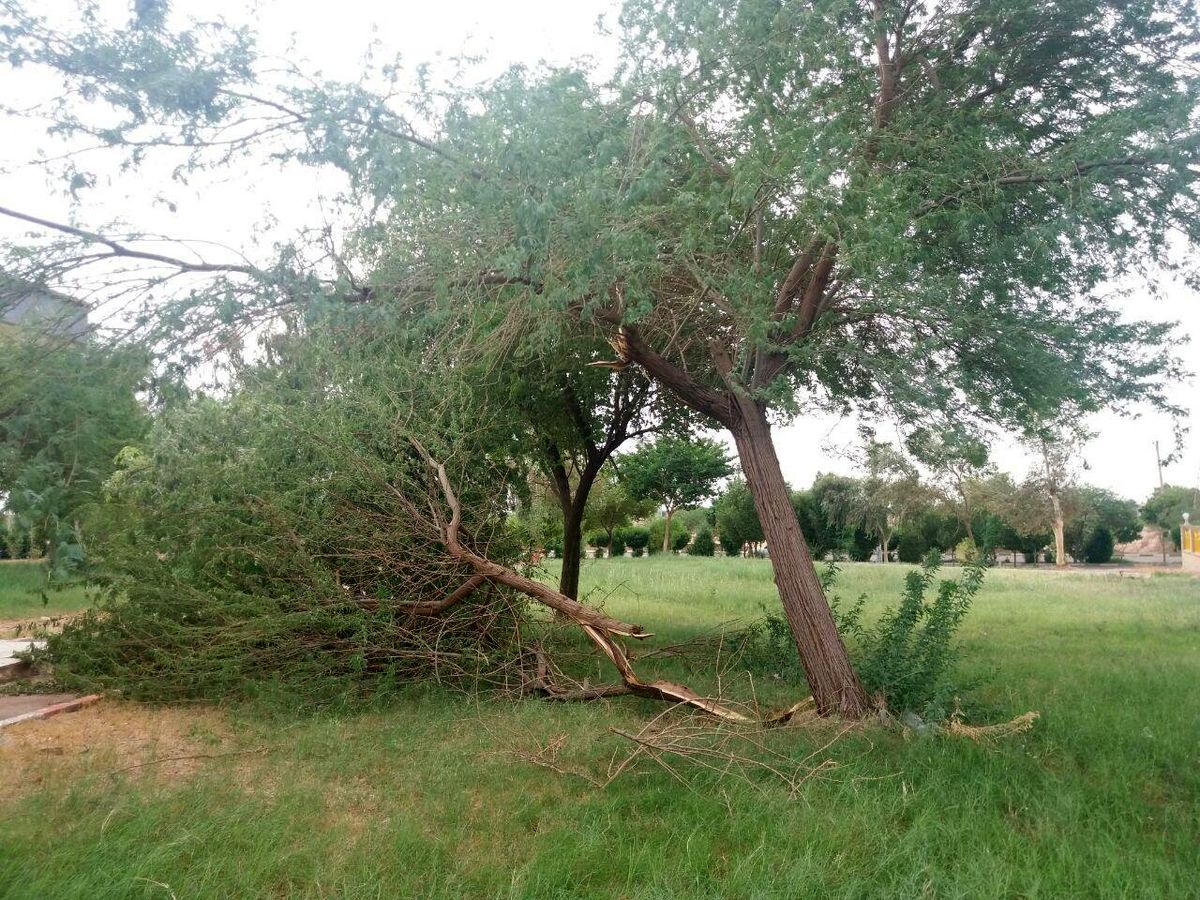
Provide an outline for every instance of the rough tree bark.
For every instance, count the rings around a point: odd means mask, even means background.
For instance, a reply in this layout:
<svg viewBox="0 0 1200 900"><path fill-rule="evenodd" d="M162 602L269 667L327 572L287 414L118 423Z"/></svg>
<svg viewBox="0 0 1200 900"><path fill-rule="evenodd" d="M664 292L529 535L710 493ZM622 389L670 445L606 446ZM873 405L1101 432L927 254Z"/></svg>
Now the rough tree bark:
<svg viewBox="0 0 1200 900"><path fill-rule="evenodd" d="M851 663L833 617L791 502L786 482L783 477L765 413L753 400L744 397L738 404L738 414L731 428L743 471L751 491L769 551L775 582L818 712L823 715L837 714L849 717L862 717L870 708L869 699Z"/></svg>

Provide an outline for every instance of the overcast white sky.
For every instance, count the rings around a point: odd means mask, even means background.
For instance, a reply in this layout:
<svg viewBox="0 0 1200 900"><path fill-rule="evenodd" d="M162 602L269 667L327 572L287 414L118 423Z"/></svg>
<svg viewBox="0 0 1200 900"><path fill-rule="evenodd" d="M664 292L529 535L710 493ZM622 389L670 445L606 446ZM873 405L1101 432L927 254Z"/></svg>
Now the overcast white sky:
<svg viewBox="0 0 1200 900"><path fill-rule="evenodd" d="M219 14L234 22L252 22L265 49L309 61L329 76L353 80L366 46L374 39L414 64L465 51L488 56L482 75L512 63L563 62L588 54L603 64L613 58L613 40L596 35L597 18L603 14L615 25L616 4L610 0L442 0L436 2L347 0L330 3L305 0L260 0L252 5L241 0L174 0L174 11L207 19ZM277 215L285 235L313 216L310 200L318 191L311 177L265 171L255 175L250 189L240 172L224 184L203 184L182 196L178 212L170 216L161 206L147 213L145 180L127 184L116 182L102 193L104 206L92 212L86 205L75 213L80 224L105 222L119 215L165 232L244 246L268 207ZM1158 483L1153 442L1160 441L1166 453L1172 446L1171 423L1151 413L1137 420L1103 414L1090 423L1099 436L1087 447L1085 480L1141 501ZM851 466L836 448L851 448L856 438L856 422L805 418L775 433L785 475L795 486L807 486L819 471L850 471ZM34 129L8 127L0 146L0 204L30 212L65 217L68 205L28 169L13 165L52 144ZM1164 296L1154 300L1135 283L1123 303L1130 316L1177 321L1194 342L1184 353L1189 368L1200 369L1200 304L1196 295L1181 285L1169 284L1163 276ZM1200 385L1179 379L1173 389L1175 402L1189 410L1187 422L1192 429L1182 460L1167 470L1167 482L1200 484ZM994 455L998 464L1019 477L1029 464L1013 444L1001 444ZM0 222L0 238L15 231L10 224ZM19 85L0 83L7 99ZM133 3L114 2L114 10L128 9ZM259 238L269 244L270 232Z"/></svg>

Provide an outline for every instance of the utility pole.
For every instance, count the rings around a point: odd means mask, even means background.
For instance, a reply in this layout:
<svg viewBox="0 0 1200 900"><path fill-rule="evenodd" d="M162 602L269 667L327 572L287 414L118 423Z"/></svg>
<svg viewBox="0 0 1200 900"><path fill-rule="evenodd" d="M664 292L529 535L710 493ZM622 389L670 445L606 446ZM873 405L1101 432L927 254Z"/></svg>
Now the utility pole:
<svg viewBox="0 0 1200 900"><path fill-rule="evenodd" d="M1154 441L1160 490L1164 487L1163 466L1158 440ZM1167 562L1167 555L1166 544L1168 532L1167 528L1163 527L1160 533L1160 546L1162 554L1162 560L1164 567Z"/></svg>

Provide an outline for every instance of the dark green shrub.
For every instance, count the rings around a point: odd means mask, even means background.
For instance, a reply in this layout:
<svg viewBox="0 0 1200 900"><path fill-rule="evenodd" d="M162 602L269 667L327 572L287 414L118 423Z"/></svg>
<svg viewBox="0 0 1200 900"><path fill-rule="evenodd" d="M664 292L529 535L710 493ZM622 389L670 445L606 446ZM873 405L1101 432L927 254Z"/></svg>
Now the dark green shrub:
<svg viewBox="0 0 1200 900"><path fill-rule="evenodd" d="M630 548L634 557L641 557L644 553L650 541L650 533L648 529L640 526L631 526L621 530L624 544Z"/></svg>
<svg viewBox="0 0 1200 900"><path fill-rule="evenodd" d="M719 543L725 555L731 557L740 555L743 546L735 540L727 531L720 531L718 534Z"/></svg>
<svg viewBox="0 0 1200 900"><path fill-rule="evenodd" d="M862 562L870 560L878 545L877 541L874 536L860 528L854 528L847 533L844 542L844 546L847 557L852 561Z"/></svg>
<svg viewBox="0 0 1200 900"><path fill-rule="evenodd" d="M703 556L712 557L715 553L715 547L712 529L707 526L702 526L697 532L691 544L688 548L688 554L695 556Z"/></svg>
<svg viewBox="0 0 1200 900"><path fill-rule="evenodd" d="M1103 564L1112 560L1114 552L1114 541L1112 533L1104 525L1096 528L1084 546L1084 560L1091 564Z"/></svg>
<svg viewBox="0 0 1200 900"><path fill-rule="evenodd" d="M616 558L624 556L627 546L622 529L616 529L613 534L610 551L610 558Z"/></svg>
<svg viewBox="0 0 1200 900"><path fill-rule="evenodd" d="M953 638L983 581L984 567L971 563L966 564L961 579L936 582L936 592L930 600L939 567L938 558L932 553L924 562L922 570L908 573L900 605L885 612L877 625L868 630L859 630L857 669L869 693L882 697L888 709L894 713L912 711L931 719L941 719L949 715L955 693L962 688L954 682L953 668L958 655Z"/></svg>
<svg viewBox="0 0 1200 900"><path fill-rule="evenodd" d="M907 531L900 535L896 542L896 555L898 560L904 563L917 564L921 562L929 552L930 547L923 535L917 532Z"/></svg>

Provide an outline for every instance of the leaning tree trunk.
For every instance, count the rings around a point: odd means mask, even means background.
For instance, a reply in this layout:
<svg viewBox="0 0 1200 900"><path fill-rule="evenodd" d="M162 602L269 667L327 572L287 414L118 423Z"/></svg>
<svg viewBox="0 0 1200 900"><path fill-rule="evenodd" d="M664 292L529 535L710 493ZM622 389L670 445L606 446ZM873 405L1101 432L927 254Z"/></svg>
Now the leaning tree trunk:
<svg viewBox="0 0 1200 900"><path fill-rule="evenodd" d="M739 396L731 429L742 466L767 543L775 581L818 712L859 718L869 710L869 699L853 667L835 623L790 500L788 488L783 477L764 410L748 397Z"/></svg>

